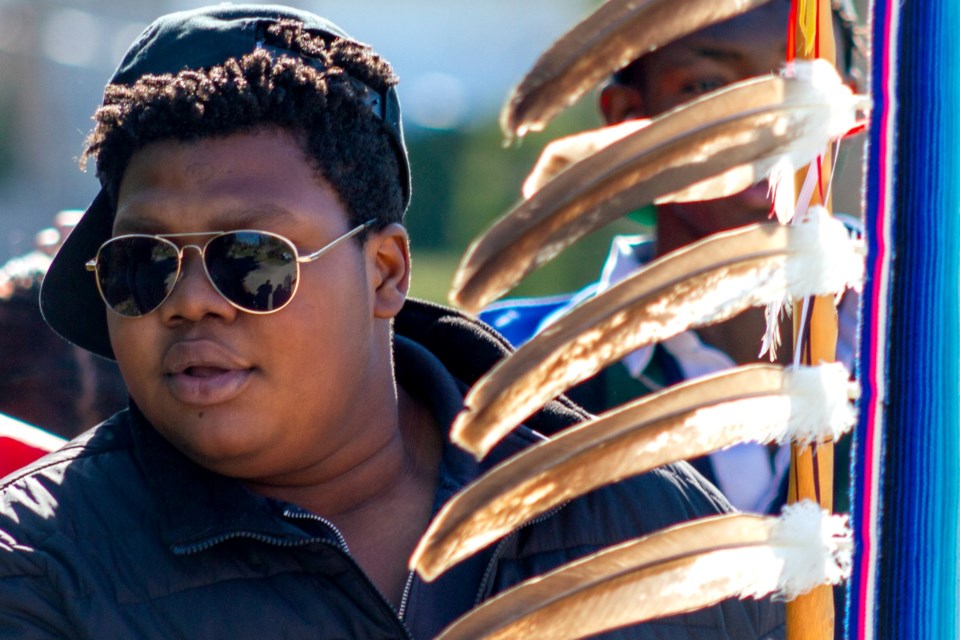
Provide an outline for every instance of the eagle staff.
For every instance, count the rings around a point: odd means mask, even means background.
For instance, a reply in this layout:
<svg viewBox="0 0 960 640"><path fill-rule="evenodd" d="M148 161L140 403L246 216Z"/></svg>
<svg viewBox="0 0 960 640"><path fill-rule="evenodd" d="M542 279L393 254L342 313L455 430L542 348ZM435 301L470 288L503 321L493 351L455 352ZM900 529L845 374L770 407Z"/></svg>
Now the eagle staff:
<svg viewBox="0 0 960 640"><path fill-rule="evenodd" d="M796 58L805 59L823 58L834 65L836 61L831 0L794 0L792 8L787 57L789 62ZM810 445L791 444L791 467L788 503L812 499L830 512L833 506L833 442ZM794 315L795 349L805 364L835 361L838 328L837 313L833 298L825 295L809 299L808 313L803 312L804 301L797 303ZM787 603L787 640L828 640L834 637L835 615L831 585L823 585ZM829 181L831 173L831 154L828 146L820 161L798 171L796 177L796 192L801 194L809 171L819 172L810 205L821 204L831 211ZM809 333L802 326L808 314Z"/></svg>

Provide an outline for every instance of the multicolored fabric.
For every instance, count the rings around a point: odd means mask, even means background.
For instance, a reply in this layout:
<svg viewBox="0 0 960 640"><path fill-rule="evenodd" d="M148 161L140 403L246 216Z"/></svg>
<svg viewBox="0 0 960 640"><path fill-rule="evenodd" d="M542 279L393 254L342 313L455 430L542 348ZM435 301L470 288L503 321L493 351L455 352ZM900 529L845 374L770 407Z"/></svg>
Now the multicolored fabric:
<svg viewBox="0 0 960 640"><path fill-rule="evenodd" d="M960 104L960 88L955 81L958 53L953 41L960 23L960 5L951 0L905 3L894 0L875 0L872 9L873 50L872 93L874 99L867 178L866 234L868 241L868 275L863 298L859 377L862 382L861 421L856 432L854 524L857 534L854 573L848 610L848 637L855 640L879 638L958 638L958 523L960 519L960 347L960 302L960 223L956 204L960 199L960 121L955 117Z"/></svg>

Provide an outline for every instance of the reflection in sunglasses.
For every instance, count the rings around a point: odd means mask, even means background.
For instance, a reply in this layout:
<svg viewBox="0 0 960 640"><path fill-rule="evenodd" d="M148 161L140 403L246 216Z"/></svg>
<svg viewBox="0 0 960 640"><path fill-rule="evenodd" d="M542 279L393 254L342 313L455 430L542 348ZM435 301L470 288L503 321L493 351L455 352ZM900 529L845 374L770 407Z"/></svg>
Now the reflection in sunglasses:
<svg viewBox="0 0 960 640"><path fill-rule="evenodd" d="M372 220L352 229L313 253L300 257L294 243L284 237L270 232L253 230L153 235L131 234L110 239L102 245L95 259L88 262L85 268L94 272L101 297L110 309L122 316L136 318L154 311L169 297L179 280L184 252L190 247L200 251L207 278L219 294L233 306L249 313L266 314L279 311L291 301L298 287L300 263L312 262L340 243L364 230L372 224ZM213 235L203 246L188 244L178 248L169 238Z"/></svg>

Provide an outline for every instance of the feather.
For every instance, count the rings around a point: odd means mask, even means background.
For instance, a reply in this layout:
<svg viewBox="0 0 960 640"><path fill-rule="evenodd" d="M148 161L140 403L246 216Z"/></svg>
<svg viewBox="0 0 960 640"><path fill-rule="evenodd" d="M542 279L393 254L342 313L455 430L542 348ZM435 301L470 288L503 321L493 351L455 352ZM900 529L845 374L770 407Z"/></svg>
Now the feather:
<svg viewBox="0 0 960 640"><path fill-rule="evenodd" d="M495 222L482 237L472 243L455 276L450 297L455 304L475 312L512 287L524 277L584 235L650 202L711 199L731 195L763 179L786 155L795 166L812 161L830 139L847 132L856 120L856 113L863 100L844 86L834 70L826 63L812 63L816 70L798 74L795 78L767 77L740 82L664 114L643 128L608 145L596 153L566 168L533 195Z"/></svg>
<svg viewBox="0 0 960 640"><path fill-rule="evenodd" d="M793 300L789 295L783 298L770 302L765 309L766 328L761 343L759 357L769 354L770 360L773 361L780 343L780 330L781 318L791 313ZM816 224L821 224L830 219L829 211L821 205L814 205L802 211L801 215ZM806 321L804 312L800 318L800 323L795 329L798 335L802 335ZM798 363L802 349L794 349L794 354ZM851 287L859 292L861 283L853 282ZM823 236L823 242L828 243L832 241L833 236ZM838 295L834 305L839 304L842 296ZM825 251L830 252L832 247L824 246ZM809 171L807 175L816 175L816 171ZM791 224L797 224L798 220L796 218ZM838 247L839 251L843 251L842 247Z"/></svg>
<svg viewBox="0 0 960 640"><path fill-rule="evenodd" d="M812 442L837 438L851 428L857 418L849 400L857 394L842 363L790 370L770 365L751 365L676 386L652 396L648 396L568 430L500 464L446 503L422 538L409 563L427 580L436 579L442 572L533 518L587 492L675 461L696 457L746 441L761 443L793 441Z"/></svg>
<svg viewBox="0 0 960 640"><path fill-rule="evenodd" d="M501 113L501 126L507 138L522 137L530 130L539 131L556 115L614 72L644 54L709 25L735 16L767 2L769 0L609 0L558 40L540 57L529 72L512 91Z"/></svg>
<svg viewBox="0 0 960 640"><path fill-rule="evenodd" d="M515 638L536 638L540 640L572 640L656 618L696 610L732 597L763 597L770 594L789 600L821 584L837 584L849 575L852 537L844 517L830 515L809 501L785 507L781 518L747 515L723 515L679 525L599 552L509 589L461 617L441 633L435 640L503 640Z"/></svg>
<svg viewBox="0 0 960 640"><path fill-rule="evenodd" d="M576 133L553 140L543 150L530 174L525 178L521 191L523 198L529 199L560 172L572 164L583 160L624 137L650 124L650 119L632 119L619 123Z"/></svg>
<svg viewBox="0 0 960 640"><path fill-rule="evenodd" d="M820 223L786 227L769 222L711 236L654 261L598 296L580 304L499 363L473 386L465 400L465 409L457 416L451 430L452 441L481 458L508 432L547 401L638 348L665 339L686 330L726 319L752 306L762 306L787 294L795 298L836 293L863 279L862 244L850 238L841 221L829 219Z"/></svg>

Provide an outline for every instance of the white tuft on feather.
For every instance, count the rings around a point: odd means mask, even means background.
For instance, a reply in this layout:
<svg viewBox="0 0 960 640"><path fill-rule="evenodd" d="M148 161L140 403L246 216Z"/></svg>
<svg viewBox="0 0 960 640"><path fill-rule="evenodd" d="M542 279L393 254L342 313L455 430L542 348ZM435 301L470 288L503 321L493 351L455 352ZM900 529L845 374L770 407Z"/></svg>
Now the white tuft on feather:
<svg viewBox="0 0 960 640"><path fill-rule="evenodd" d="M860 291L864 275L864 243L853 236L842 222L830 216L825 208L819 205L809 208L809 221L795 227L796 232L791 239L791 252L804 259L787 261L788 293L794 300L817 295L833 295L850 288Z"/></svg>
<svg viewBox="0 0 960 640"><path fill-rule="evenodd" d="M776 355L781 343L780 323L783 318L791 315L792 307L783 300L779 300L765 306L766 330L762 340L761 348L758 357L762 358L764 355L769 353L769 358L772 363L776 360Z"/></svg>
<svg viewBox="0 0 960 640"><path fill-rule="evenodd" d="M780 517L773 526L771 541L775 556L783 563L776 593L777 597L787 600L791 600L822 584L837 585L849 576L851 571L852 535L846 515L831 515L813 501L802 501L784 507Z"/></svg>
<svg viewBox="0 0 960 640"><path fill-rule="evenodd" d="M843 105L847 107L853 104L863 107L864 103L864 97L856 97L832 64L823 59L816 59L810 62L804 61L796 61L793 68L795 78L809 82L812 88L810 92L810 96L820 96L820 100L831 101L838 105ZM837 132L835 136L845 134L856 126L856 112L851 113L848 108L830 110L829 122L825 124L830 131Z"/></svg>
<svg viewBox="0 0 960 640"><path fill-rule="evenodd" d="M798 213L802 216L810 197L817 175L816 171L809 172L803 191L798 199L795 182L796 168L823 154L826 142L837 139L855 127L858 109L863 105L863 97L855 95L843 82L833 66L822 59L811 62L795 62L784 75L803 81L789 85L795 102L828 103L830 108L824 111L824 117L816 121L804 137L793 145L788 153L777 158L767 171L774 208L778 221L782 224L787 224L794 220Z"/></svg>
<svg viewBox="0 0 960 640"><path fill-rule="evenodd" d="M829 438L835 440L852 428L857 419L857 411L850 401L859 396L858 385L850 380L850 375L843 363L831 363L812 367L799 367L790 370L785 382L785 394L790 397L791 407L788 428L783 441L793 441L805 444L824 441Z"/></svg>
<svg viewBox="0 0 960 640"><path fill-rule="evenodd" d="M790 313L793 301L816 295L834 295L838 298L849 288L860 291L864 275L864 243L847 229L846 225L831 216L822 205L814 205L806 213L807 222L792 225L799 231L792 239L791 248L796 257L787 264L788 294L783 298L770 303L765 308L766 328L762 341L759 357L769 354L770 360L774 362L780 343L780 322L783 312Z"/></svg>
<svg viewBox="0 0 960 640"><path fill-rule="evenodd" d="M787 224L794 218L796 209L795 168L793 162L789 156L784 156L775 163L769 174L769 194L772 198L774 210L778 221L782 224Z"/></svg>

